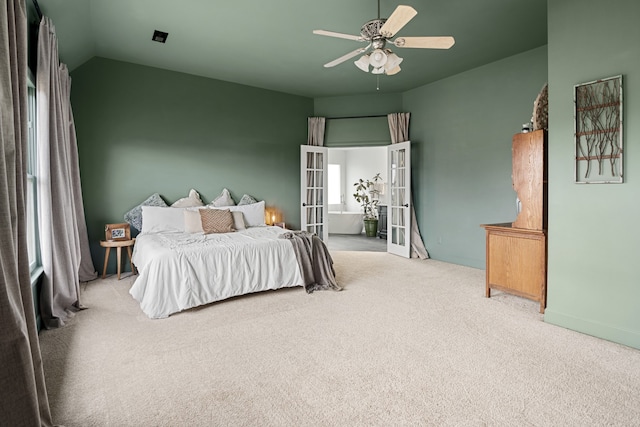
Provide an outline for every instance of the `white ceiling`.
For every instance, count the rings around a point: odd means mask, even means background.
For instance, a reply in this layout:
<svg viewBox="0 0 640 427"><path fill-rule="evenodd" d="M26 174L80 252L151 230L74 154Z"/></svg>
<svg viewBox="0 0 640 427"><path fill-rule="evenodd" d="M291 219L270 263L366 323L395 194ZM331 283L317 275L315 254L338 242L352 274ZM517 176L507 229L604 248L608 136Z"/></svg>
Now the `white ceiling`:
<svg viewBox="0 0 640 427"><path fill-rule="evenodd" d="M377 0L245 0L227 1L205 0L39 0L40 9L54 21L59 41L60 58L73 70L95 56L130 62L309 97L376 93L376 76L362 72L350 60L331 69L322 65L363 45L354 41L313 35L311 30L320 29L358 35L362 24L377 17ZM405 91L466 70L546 44L546 0L398 0L381 0L381 17L387 18L399 3L413 6L419 13L397 34L405 36L454 36L457 42L450 50L392 49L404 59L401 72L394 76L380 76L380 92L389 93ZM170 33L165 45L151 40L154 29Z"/></svg>

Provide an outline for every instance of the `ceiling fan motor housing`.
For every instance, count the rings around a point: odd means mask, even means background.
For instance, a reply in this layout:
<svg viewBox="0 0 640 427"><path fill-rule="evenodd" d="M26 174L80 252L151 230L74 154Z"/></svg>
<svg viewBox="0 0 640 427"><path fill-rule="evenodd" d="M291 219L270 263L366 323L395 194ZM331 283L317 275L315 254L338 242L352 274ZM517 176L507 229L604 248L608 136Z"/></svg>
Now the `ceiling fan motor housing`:
<svg viewBox="0 0 640 427"><path fill-rule="evenodd" d="M388 19L374 19L364 24L361 28L361 35L365 40L369 41L380 40L386 39L381 35L380 30L384 24Z"/></svg>

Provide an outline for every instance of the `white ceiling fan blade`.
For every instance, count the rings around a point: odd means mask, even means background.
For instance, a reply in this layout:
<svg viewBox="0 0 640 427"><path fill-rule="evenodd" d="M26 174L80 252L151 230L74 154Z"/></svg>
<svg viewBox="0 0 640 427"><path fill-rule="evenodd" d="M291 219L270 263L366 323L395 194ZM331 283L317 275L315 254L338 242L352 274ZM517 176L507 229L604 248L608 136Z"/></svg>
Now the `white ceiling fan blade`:
<svg viewBox="0 0 640 427"><path fill-rule="evenodd" d="M389 38L392 37L413 18L413 17L417 15L417 11L410 6L403 5L399 5L394 11L391 16L387 19L385 23L380 29L380 34L385 37Z"/></svg>
<svg viewBox="0 0 640 427"><path fill-rule="evenodd" d="M441 37L397 37L392 43L396 46L402 48L420 48L443 49L450 49L455 43L455 39L450 36L443 36Z"/></svg>
<svg viewBox="0 0 640 427"><path fill-rule="evenodd" d="M353 35L322 30L313 30L313 34L327 36L331 37L340 38L357 41L364 41L364 39L360 36Z"/></svg>
<svg viewBox="0 0 640 427"><path fill-rule="evenodd" d="M364 52L368 49L369 46L366 47L357 49L338 58L328 63L324 64L324 67L327 68L335 66L352 58Z"/></svg>

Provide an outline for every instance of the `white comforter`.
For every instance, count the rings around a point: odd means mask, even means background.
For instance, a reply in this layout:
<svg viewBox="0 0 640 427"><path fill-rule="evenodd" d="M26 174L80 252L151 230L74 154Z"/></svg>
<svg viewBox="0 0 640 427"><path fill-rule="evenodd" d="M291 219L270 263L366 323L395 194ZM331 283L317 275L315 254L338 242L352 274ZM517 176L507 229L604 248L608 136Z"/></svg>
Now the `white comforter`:
<svg viewBox="0 0 640 427"><path fill-rule="evenodd" d="M133 254L133 262L137 267L139 274L129 293L139 302L142 310L149 318L162 318L186 309L240 295L265 290L304 285L292 245L288 240L277 238L284 230L278 227L252 227L233 233L215 234L167 233L141 234L137 236Z"/></svg>

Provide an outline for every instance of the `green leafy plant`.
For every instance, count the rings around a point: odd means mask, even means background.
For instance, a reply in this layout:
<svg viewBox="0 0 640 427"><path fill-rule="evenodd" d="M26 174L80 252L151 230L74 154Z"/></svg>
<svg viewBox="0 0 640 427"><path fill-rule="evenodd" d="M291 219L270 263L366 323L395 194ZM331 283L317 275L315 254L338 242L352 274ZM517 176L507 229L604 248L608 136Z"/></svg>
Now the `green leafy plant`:
<svg viewBox="0 0 640 427"><path fill-rule="evenodd" d="M358 203L362 206L364 213L364 220L373 220L377 219L377 207L379 200L380 191L377 189L376 184L383 179L378 172L371 180L367 179L367 180L360 179L354 184L355 188L355 192L353 196Z"/></svg>

